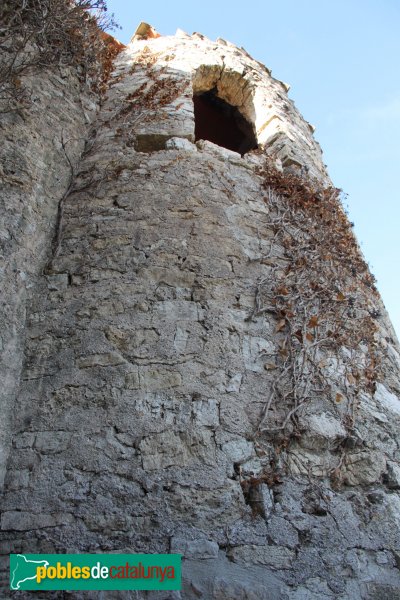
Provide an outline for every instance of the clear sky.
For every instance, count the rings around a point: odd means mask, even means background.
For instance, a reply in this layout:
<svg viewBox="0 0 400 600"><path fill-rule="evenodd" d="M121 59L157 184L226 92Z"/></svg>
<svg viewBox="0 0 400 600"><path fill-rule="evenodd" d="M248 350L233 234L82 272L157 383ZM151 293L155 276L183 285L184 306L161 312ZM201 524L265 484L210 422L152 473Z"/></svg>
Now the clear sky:
<svg viewBox="0 0 400 600"><path fill-rule="evenodd" d="M379 289L400 338L400 188L397 181L400 171L400 0L232 0L170 1L150 0L146 3L124 0L108 0L109 11L113 12L122 29L113 33L120 41L127 43L140 21L147 21L163 35L173 35L178 27L190 33L197 31L212 39L221 37L245 48L253 57L272 69L273 75L291 85L289 95L305 118L316 126L315 137L321 144L328 169L334 184L348 194L347 203L350 220L355 223L355 231L365 257L377 279Z"/></svg>

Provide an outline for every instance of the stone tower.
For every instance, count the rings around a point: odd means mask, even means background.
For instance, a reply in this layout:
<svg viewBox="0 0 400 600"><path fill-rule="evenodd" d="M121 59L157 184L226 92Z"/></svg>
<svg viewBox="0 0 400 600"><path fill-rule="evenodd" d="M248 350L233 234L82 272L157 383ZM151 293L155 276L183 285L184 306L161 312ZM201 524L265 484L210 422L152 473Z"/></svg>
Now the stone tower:
<svg viewBox="0 0 400 600"><path fill-rule="evenodd" d="M110 552L183 553L183 591L171 593L108 593L103 598L328 600L400 598L400 411L399 346L326 170L311 125L302 118L287 95L288 86L275 78L267 68L230 43L180 31L174 36L161 36L144 26L117 58L102 105L78 88L73 68L28 80L35 100L28 119L6 114L1 127L5 138L3 176L6 204L4 229L2 407L1 455L4 478L0 552Z"/></svg>

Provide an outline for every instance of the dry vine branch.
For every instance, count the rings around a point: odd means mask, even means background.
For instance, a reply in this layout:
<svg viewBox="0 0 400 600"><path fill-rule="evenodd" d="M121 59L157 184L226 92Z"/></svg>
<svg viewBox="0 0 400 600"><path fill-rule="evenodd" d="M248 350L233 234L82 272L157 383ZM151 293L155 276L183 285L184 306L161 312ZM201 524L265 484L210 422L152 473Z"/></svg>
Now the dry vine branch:
<svg viewBox="0 0 400 600"><path fill-rule="evenodd" d="M265 201L269 209L269 225L273 234L268 251L258 259L274 263L268 276L259 281L256 287L254 310L250 318L269 312L276 317L276 352L267 368L277 369L277 373L268 399L261 413L256 434L272 439L278 435L297 436L301 434L298 427L298 416L308 403L320 395L346 407L342 419L349 433L354 425L359 392L373 393L379 369L380 358L375 336L377 328L373 315L380 313L375 305L376 298L374 280L362 256L339 199L340 190L330 188L323 189L317 184L291 174L284 174L274 167L270 158L265 165L260 171L266 191Z"/></svg>
<svg viewBox="0 0 400 600"><path fill-rule="evenodd" d="M29 106L29 92L25 89L23 78L26 74L36 72L44 69L65 66L74 66L82 81L89 84L93 88L101 90L104 80L109 74L111 61L123 46L105 33L105 29L111 29L117 26L112 15L108 16L106 0L5 0L0 9L0 112L8 112Z"/></svg>

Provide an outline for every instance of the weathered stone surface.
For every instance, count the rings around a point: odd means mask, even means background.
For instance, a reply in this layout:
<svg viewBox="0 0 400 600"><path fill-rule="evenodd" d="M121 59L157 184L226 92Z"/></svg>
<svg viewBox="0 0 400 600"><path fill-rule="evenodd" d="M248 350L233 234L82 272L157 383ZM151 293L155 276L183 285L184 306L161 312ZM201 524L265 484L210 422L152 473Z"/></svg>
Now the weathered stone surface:
<svg viewBox="0 0 400 600"><path fill-rule="evenodd" d="M386 467L386 463L384 458L381 453L368 451L349 453L346 468L344 472L344 476L348 484L353 485L366 485L375 483L380 481Z"/></svg>
<svg viewBox="0 0 400 600"><path fill-rule="evenodd" d="M183 557L187 559L206 559L217 558L219 549L218 544L208 540L188 540L177 538L172 538L170 549L171 553L182 554Z"/></svg>
<svg viewBox="0 0 400 600"><path fill-rule="evenodd" d="M268 534L274 543L278 545L282 545L288 548L294 548L298 547L299 543L299 539L297 530L285 519L274 515L271 518L268 523Z"/></svg>
<svg viewBox="0 0 400 600"><path fill-rule="evenodd" d="M184 563L186 574L182 590L183 596L189 600L194 600L198 598L214 598L220 600L229 600L233 598L240 600L287 600L287 587L280 581L270 569L256 565L238 565L229 561L221 554L218 560L189 560Z"/></svg>
<svg viewBox="0 0 400 600"><path fill-rule="evenodd" d="M229 555L232 561L253 565L265 565L273 568L277 570L286 569L290 569L295 558L295 553L286 547L265 545L263 546L239 546L231 551Z"/></svg>
<svg viewBox="0 0 400 600"><path fill-rule="evenodd" d="M24 85L34 102L24 116L18 113L1 111L0 126L1 147L0 154L0 232L1 248L0 271L1 304L0 311L0 379L2 383L0 391L0 411L2 415L2 423L0 429L0 489L2 486L10 443L15 395L18 387L23 358L23 346L25 334L26 307L30 302L37 278L42 271L51 253L59 203L71 182L71 165L75 167L87 141L89 124L97 107L90 99L90 91L83 88L77 75L72 68L62 68L62 77L53 71L42 72L39 77L33 75L24 77ZM50 290L64 291L68 284L68 274L53 274L46 280Z"/></svg>
<svg viewBox="0 0 400 600"><path fill-rule="evenodd" d="M7 511L2 513L1 524L1 530L25 531L23 530L39 529L49 527L53 527L57 525L67 525L73 520L72 515L56 513L57 514L48 514L42 513L38 514L21 511Z"/></svg>
<svg viewBox="0 0 400 600"><path fill-rule="evenodd" d="M235 463L239 463L243 462L252 456L254 452L254 448L252 443L240 438L235 437L228 441L222 444L221 448L223 452L227 455L231 462Z"/></svg>
<svg viewBox="0 0 400 600"><path fill-rule="evenodd" d="M376 392L374 398L377 403L384 409L395 416L400 417L400 401L399 397L395 394L392 393L383 385L378 382Z"/></svg>
<svg viewBox="0 0 400 600"><path fill-rule="evenodd" d="M400 464L388 461L387 466L387 484L389 488L394 489L400 489Z"/></svg>
<svg viewBox="0 0 400 600"><path fill-rule="evenodd" d="M81 357L76 361L77 367L81 369L99 366L105 367L110 366L114 366L125 363L124 359L121 355L116 352L109 352L111 353L100 354L96 354L85 357Z"/></svg>
<svg viewBox="0 0 400 600"><path fill-rule="evenodd" d="M305 433L302 437L301 441L301 445L310 448L316 448L321 449L328 448L332 448L345 438L347 434L342 422L331 414L325 413L319 414L321 415L313 414L305 419L302 425L305 429Z"/></svg>
<svg viewBox="0 0 400 600"><path fill-rule="evenodd" d="M187 139L177 137L173 137L168 139L166 143L166 149L177 150L181 150L191 152L197 152L197 149L195 145Z"/></svg>
<svg viewBox="0 0 400 600"><path fill-rule="evenodd" d="M92 124L90 142L79 102L86 97L69 71L63 96L47 73L35 83L43 111L34 111L24 123L6 116L6 163L13 155L14 173L7 170L5 196L11 207L4 232L9 260L5 270L2 387L4 394L3 465L13 436L2 503L0 552L183 552L183 592L134 593L135 599L295 600L396 598L400 589L399 351L383 309L375 336L383 357L377 387L360 388L355 406L347 405L346 390L356 382L346 347L334 354L320 346L317 366L330 385L323 385L288 417L283 396L270 404L277 382L276 355L288 356L277 335L285 323L274 318L267 307L256 313L260 283L287 269L285 249L276 243L271 208L259 170L267 152L274 155L282 172L304 171L329 185L319 148L310 129L286 95L286 87L244 51L227 42L214 43L198 35L181 35L133 42L117 59L106 96ZM264 149L244 156L205 140L194 141L194 94L212 88L250 120ZM64 197L59 249L51 256L57 205L69 184L69 167L60 145L62 131L71 140L70 157L76 163L86 141L86 150L75 170L74 192ZM368 347L360 348L358 377L368 375ZM273 419L287 416L288 428L272 427ZM78 600L104 596L76 593ZM371 311L380 301L371 291Z"/></svg>

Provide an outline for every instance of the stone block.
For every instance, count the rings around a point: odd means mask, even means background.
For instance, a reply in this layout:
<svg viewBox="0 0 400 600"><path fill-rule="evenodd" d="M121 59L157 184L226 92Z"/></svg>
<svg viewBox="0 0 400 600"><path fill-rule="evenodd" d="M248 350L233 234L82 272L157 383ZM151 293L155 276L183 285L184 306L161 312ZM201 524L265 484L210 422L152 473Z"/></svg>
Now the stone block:
<svg viewBox="0 0 400 600"><path fill-rule="evenodd" d="M20 449L27 448L31 448L33 445L35 438L36 433L30 432L24 432L26 433L17 434L13 440L13 444L15 448Z"/></svg>
<svg viewBox="0 0 400 600"><path fill-rule="evenodd" d="M246 501L252 509L253 515L261 515L264 519L268 519L270 517L274 507L274 502L272 490L271 491L266 483L259 483L248 487L246 494Z"/></svg>
<svg viewBox="0 0 400 600"><path fill-rule="evenodd" d="M376 390L374 396L374 400L384 409L390 413L396 416L400 416L400 400L397 395L391 392L381 383L376 383Z"/></svg>
<svg viewBox="0 0 400 600"><path fill-rule="evenodd" d="M197 303L189 301L178 300L174 301L169 300L156 303L155 308L156 312L163 318L168 320L185 321L199 321L202 317L202 312Z"/></svg>
<svg viewBox="0 0 400 600"><path fill-rule="evenodd" d="M39 529L49 527L54 527L60 524L67 524L73 521L72 515L65 513L66 514L56 513L52 514L40 513L34 513L23 511L5 511L1 517L1 530L6 531L12 530L21 531L26 531L34 529Z"/></svg>
<svg viewBox="0 0 400 600"><path fill-rule="evenodd" d="M208 152L213 155L217 158L231 161L232 160L236 161L241 160L241 155L236 152L223 147L216 144L207 140L199 140L196 144L200 150Z"/></svg>
<svg viewBox="0 0 400 600"><path fill-rule="evenodd" d="M237 438L222 444L222 450L230 460L234 463L240 463L250 458L254 453L254 448L253 443L246 440L242 438Z"/></svg>
<svg viewBox="0 0 400 600"><path fill-rule="evenodd" d="M180 150L188 152L197 152L197 148L195 144L185 138L176 137L172 137L165 143L165 148L169 150Z"/></svg>
<svg viewBox="0 0 400 600"><path fill-rule="evenodd" d="M267 340L259 336L252 336L246 335L243 339L243 356L246 369L255 372L264 372L265 355L273 353L274 351L273 345Z"/></svg>
<svg viewBox="0 0 400 600"><path fill-rule="evenodd" d="M139 372L137 368L136 369L136 370L128 372L125 376L125 386L127 389L131 389L136 390L140 389L140 385Z"/></svg>
<svg viewBox="0 0 400 600"><path fill-rule="evenodd" d="M273 515L270 519L268 523L268 534L274 543L280 546L284 546L290 548L296 548L299 544L299 539L297 531L290 522L283 518L278 516Z"/></svg>
<svg viewBox="0 0 400 600"><path fill-rule="evenodd" d="M343 470L344 479L348 485L369 485L380 481L382 475L386 469L386 461L384 455L377 451L370 450L351 453L348 454L346 462L346 466Z"/></svg>
<svg viewBox="0 0 400 600"><path fill-rule="evenodd" d="M219 409L217 401L213 399L206 400L198 400L194 401L192 406L193 416L196 424L209 427L217 427L219 424Z"/></svg>
<svg viewBox="0 0 400 600"><path fill-rule="evenodd" d="M400 586L381 583L371 583L366 584L368 596L364 596L375 600L400 600Z"/></svg>
<svg viewBox="0 0 400 600"><path fill-rule="evenodd" d="M71 437L71 433L62 431L45 431L43 432L38 432L36 437L35 444L35 449L44 454L53 454L58 453L64 451L68 447Z"/></svg>
<svg viewBox="0 0 400 600"><path fill-rule="evenodd" d="M216 558L218 555L219 547L217 543L206 539L189 540L176 537L171 538L171 545L170 552L180 554L185 558L190 559L205 559Z"/></svg>
<svg viewBox="0 0 400 600"><path fill-rule="evenodd" d="M159 390L171 389L182 385L182 377L180 373L175 371L169 371L165 369L150 368L145 370L139 370L139 375L140 389L141 389L147 392L153 392Z"/></svg>
<svg viewBox="0 0 400 600"><path fill-rule="evenodd" d="M144 358L152 355L154 352L155 345L158 341L160 336L153 328L136 328L132 330L120 329L113 327L109 327L106 332L106 337L121 353L129 359L132 360L136 358Z"/></svg>
<svg viewBox="0 0 400 600"><path fill-rule="evenodd" d="M332 414L326 413L312 414L300 420L301 426L304 431L299 442L301 446L314 450L328 448L333 448L339 441L347 436L346 430L339 419L335 418Z"/></svg>
<svg viewBox="0 0 400 600"><path fill-rule="evenodd" d="M110 353L99 354L95 354L84 357L77 359L76 363L78 368L102 367L115 366L126 363L125 359L117 352L108 352Z"/></svg>
<svg viewBox="0 0 400 600"><path fill-rule="evenodd" d="M179 326L177 326L175 331L174 340L174 347L176 351L178 354L182 354L185 352L189 336L189 332L185 329Z"/></svg>
<svg viewBox="0 0 400 600"><path fill-rule="evenodd" d="M271 600L271 595L269 590L258 585L250 584L250 582L243 582L233 581L222 576L214 580L212 590L212 596L213 600Z"/></svg>
<svg viewBox="0 0 400 600"><path fill-rule="evenodd" d="M177 434L172 431L168 431L143 439L140 443L139 448L141 452L143 468L147 471L152 471L174 466L179 467L188 464L190 456L188 449Z"/></svg>
<svg viewBox="0 0 400 600"><path fill-rule="evenodd" d="M388 460L387 465L387 486L391 489L400 489L400 465L397 463Z"/></svg>
<svg viewBox="0 0 400 600"><path fill-rule="evenodd" d="M228 555L233 562L244 563L250 565L263 565L271 567L278 570L291 568L297 554L293 550L280 546L269 545L265 546L244 545L236 547L229 551Z"/></svg>
<svg viewBox="0 0 400 600"><path fill-rule="evenodd" d="M6 478L6 487L9 489L15 490L26 487L28 486L30 473L28 469L23 469L9 472Z"/></svg>
<svg viewBox="0 0 400 600"><path fill-rule="evenodd" d="M229 393L239 392L240 391L240 387L242 383L243 378L243 374L241 373L237 373L233 375L230 378L226 387L226 391Z"/></svg>
<svg viewBox="0 0 400 600"><path fill-rule="evenodd" d="M47 283L49 291L62 291L67 289L69 282L68 273L63 273L47 276Z"/></svg>
<svg viewBox="0 0 400 600"><path fill-rule="evenodd" d="M242 473L245 477L246 475L250 476L256 476L260 474L263 468L263 464L259 458L258 457L254 457L245 462L241 465L242 467Z"/></svg>
<svg viewBox="0 0 400 600"><path fill-rule="evenodd" d="M220 416L221 424L225 430L231 433L239 435L247 435L252 436L253 428L245 411L240 395L236 396L232 393L223 398L220 403Z"/></svg>
<svg viewBox="0 0 400 600"><path fill-rule="evenodd" d="M147 266L138 273L148 280L153 281L158 284L162 283L175 288L191 288L194 283L195 275L192 271L178 269L172 267L168 268L156 266Z"/></svg>

